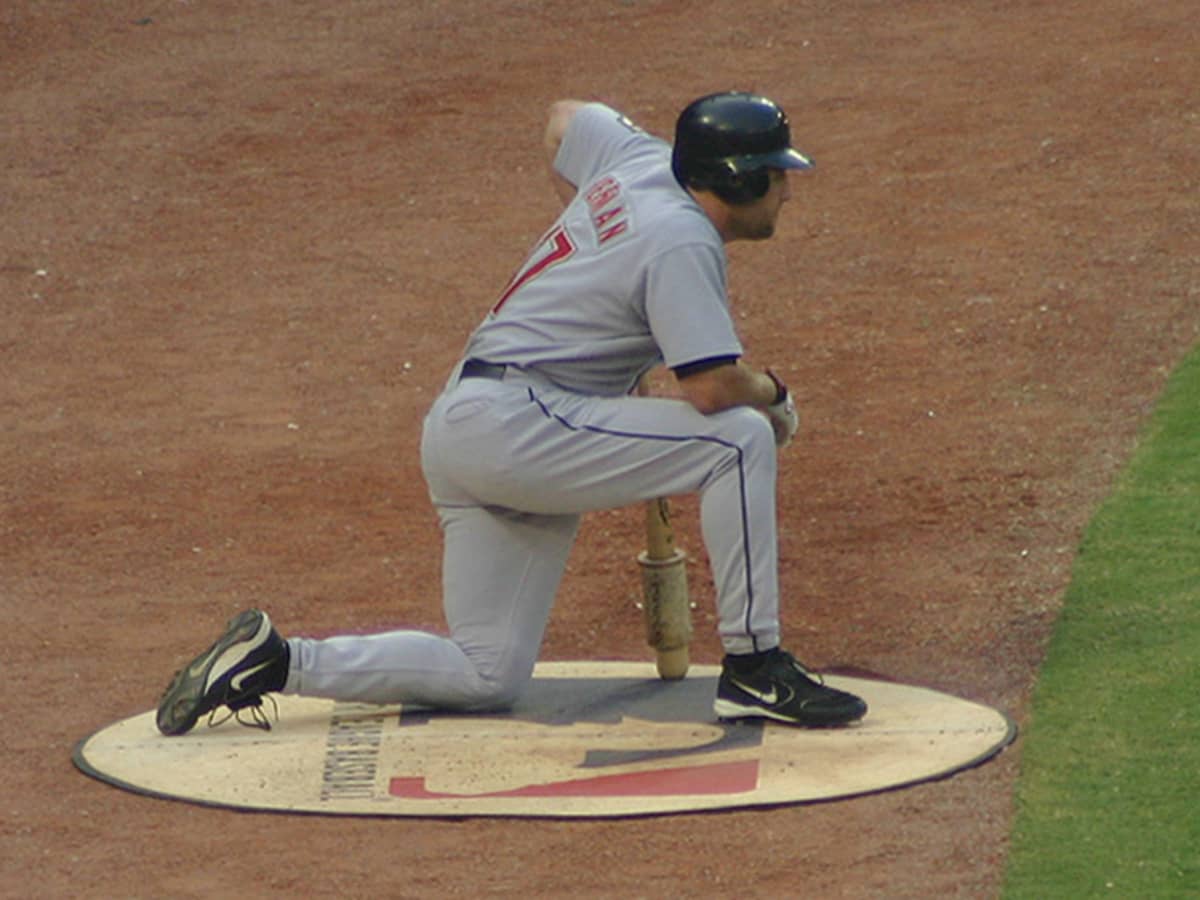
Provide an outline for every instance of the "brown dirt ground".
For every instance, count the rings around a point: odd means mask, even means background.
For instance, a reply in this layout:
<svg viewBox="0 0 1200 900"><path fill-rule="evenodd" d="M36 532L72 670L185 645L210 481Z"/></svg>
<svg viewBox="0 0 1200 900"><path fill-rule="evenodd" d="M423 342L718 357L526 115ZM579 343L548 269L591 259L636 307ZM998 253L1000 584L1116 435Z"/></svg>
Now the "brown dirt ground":
<svg viewBox="0 0 1200 900"><path fill-rule="evenodd" d="M682 102L709 90L750 86L780 99L818 170L800 181L774 242L732 248L731 285L752 361L775 365L801 396L807 431L783 462L781 505L787 642L815 666L854 665L1000 707L1021 723L1083 526L1111 485L1169 371L1200 331L1198 157L1200 34L1191 0L937 3L632 0L586 5L550 0L247 3L230 0L8 0L0 11L0 295L2 322L0 741L7 777L0 809L0 895L120 897L624 896L988 897L999 889L1021 747L949 780L847 802L725 814L601 822L348 820L243 814L144 799L78 775L71 747L92 731L152 706L167 676L238 607L262 602L284 630L320 634L408 625L439 627L437 528L418 474L418 422L471 327L556 208L539 157L543 108L559 95L605 99L664 134ZM588 519L544 647L547 659L645 658L635 606L640 510L620 510ZM689 503L679 504L682 541L696 558L697 661L716 661L709 585Z"/></svg>

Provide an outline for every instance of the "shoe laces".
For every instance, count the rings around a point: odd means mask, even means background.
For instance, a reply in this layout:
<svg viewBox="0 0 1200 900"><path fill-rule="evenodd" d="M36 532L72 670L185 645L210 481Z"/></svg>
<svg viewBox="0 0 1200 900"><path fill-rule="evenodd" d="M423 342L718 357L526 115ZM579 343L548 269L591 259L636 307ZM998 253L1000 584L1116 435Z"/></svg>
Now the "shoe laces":
<svg viewBox="0 0 1200 900"><path fill-rule="evenodd" d="M269 693L255 697L234 702L233 706L228 701L210 711L207 721L208 728L215 728L232 719L242 726L267 731L273 730L271 718L264 709L262 701L264 697L270 702L275 722L279 720L278 706L274 698Z"/></svg>

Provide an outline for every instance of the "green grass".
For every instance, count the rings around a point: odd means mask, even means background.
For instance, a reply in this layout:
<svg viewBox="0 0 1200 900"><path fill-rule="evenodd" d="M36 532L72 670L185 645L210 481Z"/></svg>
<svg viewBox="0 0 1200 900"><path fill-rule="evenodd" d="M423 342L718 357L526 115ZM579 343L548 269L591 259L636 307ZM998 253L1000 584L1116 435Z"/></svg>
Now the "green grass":
<svg viewBox="0 0 1200 900"><path fill-rule="evenodd" d="M1087 529L1035 693L1030 720L1024 731L1015 823L1003 894L1004 898L1200 898L1200 353L1197 349L1177 368L1126 472Z"/></svg>

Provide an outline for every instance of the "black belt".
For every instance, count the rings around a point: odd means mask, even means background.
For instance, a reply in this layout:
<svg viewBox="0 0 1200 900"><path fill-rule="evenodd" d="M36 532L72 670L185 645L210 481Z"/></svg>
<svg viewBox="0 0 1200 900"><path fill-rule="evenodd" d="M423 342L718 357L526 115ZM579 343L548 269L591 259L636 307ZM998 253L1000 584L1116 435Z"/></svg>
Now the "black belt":
<svg viewBox="0 0 1200 900"><path fill-rule="evenodd" d="M478 359L468 359L463 363L460 373L460 379L475 378L483 378L493 380L502 380L507 368L506 364L497 364Z"/></svg>

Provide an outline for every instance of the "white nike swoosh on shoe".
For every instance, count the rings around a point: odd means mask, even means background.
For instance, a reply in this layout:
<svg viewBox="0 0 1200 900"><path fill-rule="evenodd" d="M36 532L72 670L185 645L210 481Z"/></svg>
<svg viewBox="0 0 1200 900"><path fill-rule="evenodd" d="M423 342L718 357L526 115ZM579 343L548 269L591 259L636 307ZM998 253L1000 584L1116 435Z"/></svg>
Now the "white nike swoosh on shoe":
<svg viewBox="0 0 1200 900"><path fill-rule="evenodd" d="M233 676L230 681L230 688L234 691L241 691L245 679L267 668L273 664L274 660L268 660Z"/></svg>
<svg viewBox="0 0 1200 900"><path fill-rule="evenodd" d="M260 619L258 631L249 639L238 642L227 648L225 653L215 662L206 680L204 690L206 694L218 680L244 660L267 639L271 626L268 618L264 615Z"/></svg>
<svg viewBox="0 0 1200 900"><path fill-rule="evenodd" d="M211 661L221 648L214 646L205 656L198 660L190 666L187 673L190 678L198 678L202 676L205 670Z"/></svg>
<svg viewBox="0 0 1200 900"><path fill-rule="evenodd" d="M767 705L775 705L778 699L778 694L776 689L773 685L770 692L763 692L750 687L735 679L731 679L732 683L740 690L752 697Z"/></svg>

